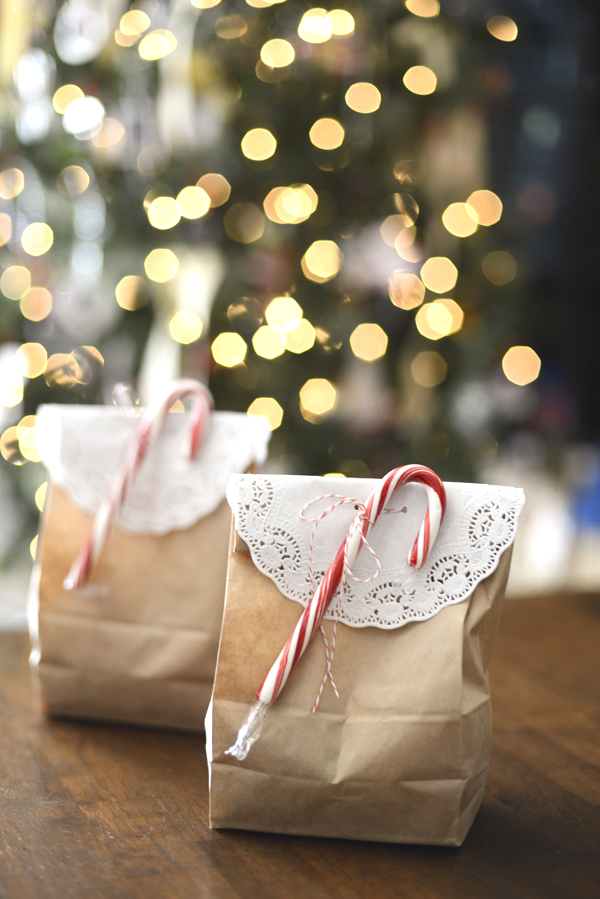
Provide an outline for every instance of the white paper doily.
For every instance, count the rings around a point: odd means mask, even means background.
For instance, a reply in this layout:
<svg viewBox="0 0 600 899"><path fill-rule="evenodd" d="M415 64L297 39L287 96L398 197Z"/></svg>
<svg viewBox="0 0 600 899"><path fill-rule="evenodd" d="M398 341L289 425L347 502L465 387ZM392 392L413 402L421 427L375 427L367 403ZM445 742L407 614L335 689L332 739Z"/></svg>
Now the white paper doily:
<svg viewBox="0 0 600 899"><path fill-rule="evenodd" d="M223 499L229 475L244 471L253 463L259 466L265 461L270 433L265 419L239 413L217 412L212 414L205 439L196 460L190 460L190 413L168 415L163 431L144 461L137 478L116 521L119 527L133 534L150 533L160 535L172 530L186 528L213 511ZM40 406L37 413L36 429L41 457L52 481L63 489L76 506L92 515L108 493L113 478L135 436L141 411L136 409L130 416L117 407L49 404Z"/></svg>
<svg viewBox="0 0 600 899"><path fill-rule="evenodd" d="M386 629L434 616L442 607L466 600L477 584L494 571L504 550L512 543L524 497L521 489L476 484L446 483L447 508L437 540L424 567L416 571L405 562L426 511L426 493L419 484L409 484L397 491L388 507L397 511L380 516L369 537L369 543L381 562L381 574L366 584L348 577L338 605L339 620L352 627L374 626ZM347 479L244 475L231 477L226 492L235 517L237 531L249 549L256 568L273 580L283 595L306 606L312 595L309 571L309 547L313 523L302 520L300 513L306 503L326 493L353 497L364 503L377 482L367 479ZM312 567L315 585L326 572L345 537L356 511L352 503L336 508L319 523L314 541ZM376 562L364 547L351 571L357 578L367 579L376 572ZM319 499L304 514L313 518L335 500ZM332 619L336 611L333 603L324 617Z"/></svg>

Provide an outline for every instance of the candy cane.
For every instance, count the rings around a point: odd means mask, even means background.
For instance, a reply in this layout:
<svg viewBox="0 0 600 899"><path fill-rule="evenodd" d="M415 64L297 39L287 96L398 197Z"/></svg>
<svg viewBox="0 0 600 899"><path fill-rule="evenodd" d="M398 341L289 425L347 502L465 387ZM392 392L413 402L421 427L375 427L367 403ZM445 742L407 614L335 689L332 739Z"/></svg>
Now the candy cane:
<svg viewBox="0 0 600 899"><path fill-rule="evenodd" d="M426 488L428 504L425 517L407 560L409 567L420 568L424 564L437 536L445 510L446 502L445 490L442 482L434 472L424 466L408 465L394 470L385 476L369 497L364 507L351 523L347 536L337 553L334 560L282 650L272 666L256 695L256 699L234 745L226 752L241 760L245 759L253 742L258 738L267 709L277 698L320 624L326 610L333 598L345 572L354 562L364 542L395 491L407 483L418 482Z"/></svg>
<svg viewBox="0 0 600 899"><path fill-rule="evenodd" d="M195 458L201 445L209 416L213 406L211 394L205 386L191 379L180 379L172 383L152 400L142 415L135 440L123 464L117 473L107 496L98 510L89 536L83 548L73 563L63 585L68 590L85 585L101 554L107 539L114 525L115 519L138 475L140 469L149 450L163 429L169 410L176 401L189 397L194 401L191 432L190 458Z"/></svg>

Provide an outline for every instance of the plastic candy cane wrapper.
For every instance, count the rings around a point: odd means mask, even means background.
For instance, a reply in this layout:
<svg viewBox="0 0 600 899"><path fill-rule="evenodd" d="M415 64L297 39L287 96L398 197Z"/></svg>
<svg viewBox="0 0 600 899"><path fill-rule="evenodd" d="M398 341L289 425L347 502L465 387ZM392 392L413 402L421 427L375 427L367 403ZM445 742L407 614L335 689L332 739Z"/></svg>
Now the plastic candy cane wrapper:
<svg viewBox="0 0 600 899"><path fill-rule="evenodd" d="M145 409L102 406L45 405L38 409L36 424L40 453L49 478L29 599L31 662L43 710L52 715L201 730L212 687L223 606L231 512L224 496L229 475L257 469L266 457L269 432L264 420L235 413L213 412L210 392L197 381L182 379L166 385Z"/></svg>
<svg viewBox="0 0 600 899"><path fill-rule="evenodd" d="M524 500L521 489L476 484L442 483L431 470L415 464L395 470L381 480L239 475L230 479L227 494L234 516L230 545L224 617L213 694L206 721L211 826L313 836L457 846L463 842L482 800L491 749L491 710L487 670L508 575L518 516Z"/></svg>

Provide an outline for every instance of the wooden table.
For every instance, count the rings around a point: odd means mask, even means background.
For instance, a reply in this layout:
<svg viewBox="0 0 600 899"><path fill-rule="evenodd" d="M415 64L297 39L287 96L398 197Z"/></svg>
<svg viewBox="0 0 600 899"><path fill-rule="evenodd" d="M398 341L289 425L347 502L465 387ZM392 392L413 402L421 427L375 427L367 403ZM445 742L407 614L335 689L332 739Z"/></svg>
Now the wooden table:
<svg viewBox="0 0 600 899"><path fill-rule="evenodd" d="M491 672L495 722L494 745L487 789L481 810L462 849L450 849L295 838L240 832L214 832L208 829L207 773L202 737L132 728L42 720L33 707L27 665L27 641L23 634L0 634L0 898L5 899L200 899L283 899L288 897L388 899L598 899L600 895L600 598L555 597L506 603Z"/></svg>

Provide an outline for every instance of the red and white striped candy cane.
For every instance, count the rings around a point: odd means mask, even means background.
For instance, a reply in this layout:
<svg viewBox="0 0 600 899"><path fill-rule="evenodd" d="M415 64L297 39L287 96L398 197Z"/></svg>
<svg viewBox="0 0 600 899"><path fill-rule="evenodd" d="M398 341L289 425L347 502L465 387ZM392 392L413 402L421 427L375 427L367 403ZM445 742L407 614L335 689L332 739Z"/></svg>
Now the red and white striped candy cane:
<svg viewBox="0 0 600 899"><path fill-rule="evenodd" d="M180 379L169 384L162 392L155 396L143 413L134 442L123 464L117 473L107 496L98 510L89 537L73 564L63 584L67 590L84 586L96 564L112 529L117 515L136 479L149 450L163 429L169 410L176 401L191 397L193 404L191 431L190 458L195 458L201 446L213 403L211 394L202 383L189 379Z"/></svg>
<svg viewBox="0 0 600 899"><path fill-rule="evenodd" d="M364 542L394 492L405 484L413 482L422 484L426 488L428 504L425 517L407 560L410 567L420 568L424 564L437 536L445 512L446 496L443 483L433 471L421 465L407 465L392 471L384 477L369 497L364 507L352 522L347 535L334 560L282 650L272 666L256 695L256 701L238 735L237 742L226 752L241 760L245 758L252 744L258 737L267 709L277 698L320 624L324 614L333 598L345 572L354 562Z"/></svg>

